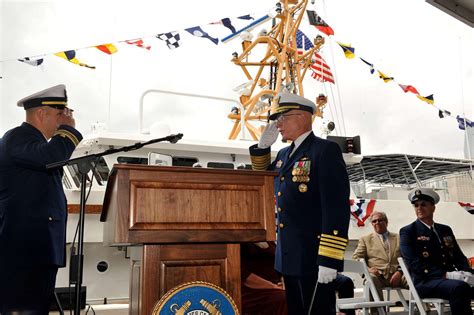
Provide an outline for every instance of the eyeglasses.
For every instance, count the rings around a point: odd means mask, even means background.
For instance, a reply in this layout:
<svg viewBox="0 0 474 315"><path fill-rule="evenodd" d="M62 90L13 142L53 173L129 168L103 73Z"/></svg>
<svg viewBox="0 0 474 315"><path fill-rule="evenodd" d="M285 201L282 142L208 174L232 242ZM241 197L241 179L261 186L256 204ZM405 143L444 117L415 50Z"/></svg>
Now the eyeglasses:
<svg viewBox="0 0 474 315"><path fill-rule="evenodd" d="M280 115L276 120L277 123L281 123L286 120L286 117L293 116L298 116L302 114L288 114L286 115Z"/></svg>
<svg viewBox="0 0 474 315"><path fill-rule="evenodd" d="M370 222L373 224L385 222L383 219L375 219Z"/></svg>

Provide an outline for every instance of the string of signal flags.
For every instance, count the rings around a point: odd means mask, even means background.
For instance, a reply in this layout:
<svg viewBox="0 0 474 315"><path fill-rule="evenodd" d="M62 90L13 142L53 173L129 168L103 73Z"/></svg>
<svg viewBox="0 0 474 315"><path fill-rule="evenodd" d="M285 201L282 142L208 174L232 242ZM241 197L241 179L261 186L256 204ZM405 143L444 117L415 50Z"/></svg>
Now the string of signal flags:
<svg viewBox="0 0 474 315"><path fill-rule="evenodd" d="M272 19L274 10L271 10L269 14L266 14L259 18L254 18L255 14L248 14L234 18L227 17L204 25L187 28L183 30L164 32L152 36L123 40L117 42L67 50L59 52L0 61L0 63L14 61L37 67L45 65L45 58L51 55L61 58L76 65L90 69L96 69L96 67L81 61L76 57L77 51L88 49L96 49L108 55L112 55L118 52L117 44L123 44L132 46L150 51L154 44L150 39L158 39L165 43L169 49L178 49L182 44L182 33L188 34L205 39L217 46L220 42L225 43L237 37L244 32L253 30L258 26ZM378 69L375 69L374 64L359 56L360 61L367 65L371 74L377 73L379 78L386 83L392 82L397 84L404 93L413 93L419 99L427 103L437 110L440 118L448 117L455 118L458 124L459 129L463 130L474 127L474 122L461 115L455 115L445 109L435 105L434 95L422 96L414 86L398 83L393 76L388 75ZM311 69L313 78L321 82L325 82L335 84L330 68L323 58L316 52L313 57ZM334 35L334 30L313 10L306 11L310 25L315 26L317 30L330 38ZM221 25L229 30L231 34L221 39L208 33L203 29L211 25ZM296 45L299 50L307 50L314 47L309 39L302 31L298 30L297 35L297 41ZM337 41L336 42L341 48L346 58L353 59L356 57L355 48L348 44ZM235 26L240 23L237 21L247 21L248 24L238 30Z"/></svg>

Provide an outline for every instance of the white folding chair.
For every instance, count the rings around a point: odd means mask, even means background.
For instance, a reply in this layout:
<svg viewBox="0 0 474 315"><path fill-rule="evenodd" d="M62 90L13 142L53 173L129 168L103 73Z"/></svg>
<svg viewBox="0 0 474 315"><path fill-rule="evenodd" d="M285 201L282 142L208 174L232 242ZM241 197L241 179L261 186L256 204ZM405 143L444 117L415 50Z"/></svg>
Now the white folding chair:
<svg viewBox="0 0 474 315"><path fill-rule="evenodd" d="M427 311L427 304L433 304L438 315L444 314L444 310L445 306L449 306L449 301L444 299L436 298L420 298L417 292L414 284L408 269L402 257L399 257L398 260L400 266L407 281L409 288L409 315L414 314L414 310L415 306L421 315L428 315L429 309Z"/></svg>
<svg viewBox="0 0 474 315"><path fill-rule="evenodd" d="M370 308L376 308L379 310L379 314L384 315L385 313L385 307L395 305L395 302L385 301L381 301L369 272L365 260L358 261L352 260L344 260L344 273L350 273L357 274L360 276L364 276L366 280L363 292L363 297L355 298L340 298L336 300L336 307L338 311L341 311L351 309L362 309L364 315L367 315ZM370 293L372 293L374 302L370 300Z"/></svg>
<svg viewBox="0 0 474 315"><path fill-rule="evenodd" d="M389 301L391 300L391 291L395 291L397 292L399 301L401 302L404 308L404 311L408 311L409 310L409 306L404 296L402 291L403 289L399 287L394 288L390 287L383 287L382 290L387 292L386 293L387 297L386 300ZM387 306L386 311L389 312L390 310L390 306Z"/></svg>

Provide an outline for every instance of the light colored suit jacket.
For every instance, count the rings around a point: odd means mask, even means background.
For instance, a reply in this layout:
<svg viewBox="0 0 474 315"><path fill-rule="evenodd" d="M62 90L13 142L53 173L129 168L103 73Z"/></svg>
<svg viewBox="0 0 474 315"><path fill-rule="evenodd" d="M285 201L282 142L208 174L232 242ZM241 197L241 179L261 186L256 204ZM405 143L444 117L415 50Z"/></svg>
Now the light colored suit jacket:
<svg viewBox="0 0 474 315"><path fill-rule="evenodd" d="M389 242L389 253L388 255L379 236L374 232L359 239L358 245L352 257L354 259L364 259L367 263L368 267L376 267L384 277L386 279L390 280L391 276L396 272L399 266L397 258L401 256L400 251L400 243L399 234L389 232L388 236Z"/></svg>

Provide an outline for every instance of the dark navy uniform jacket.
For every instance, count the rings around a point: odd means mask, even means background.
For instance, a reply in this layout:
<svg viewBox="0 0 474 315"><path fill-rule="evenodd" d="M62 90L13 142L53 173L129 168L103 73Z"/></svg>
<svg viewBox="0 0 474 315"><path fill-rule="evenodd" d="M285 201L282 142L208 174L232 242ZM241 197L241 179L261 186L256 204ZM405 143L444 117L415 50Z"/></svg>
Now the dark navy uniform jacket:
<svg viewBox="0 0 474 315"><path fill-rule="evenodd" d="M279 151L275 160L270 165L270 149L259 149L256 144L250 148L253 169L259 170L264 169L278 171L278 175L275 179L275 192L277 215L277 245L275 263L275 269L284 275L297 276L308 274L317 274L319 264L342 272L343 266L344 253L348 240L348 227L350 218L349 195L350 190L348 177L344 161L339 146L335 143L319 138L311 132L293 154L289 157L291 147L287 147Z"/></svg>
<svg viewBox="0 0 474 315"><path fill-rule="evenodd" d="M468 260L462 252L456 240L452 230L449 226L437 223L434 224L435 229L439 236L439 240L436 234L420 221L416 221L404 227L400 231L400 247L401 253L408 266L415 285L419 284L426 280L441 279L445 277L446 272L458 270L470 271Z"/></svg>
<svg viewBox="0 0 474 315"><path fill-rule="evenodd" d="M0 260L3 266L37 264L52 264L60 266L65 265L65 242L67 211L66 200L62 185L62 169L47 171L45 166L50 163L65 160L69 158L82 137L78 131L70 126L62 125L48 143L39 130L26 122L21 125L7 132L0 141Z"/></svg>

